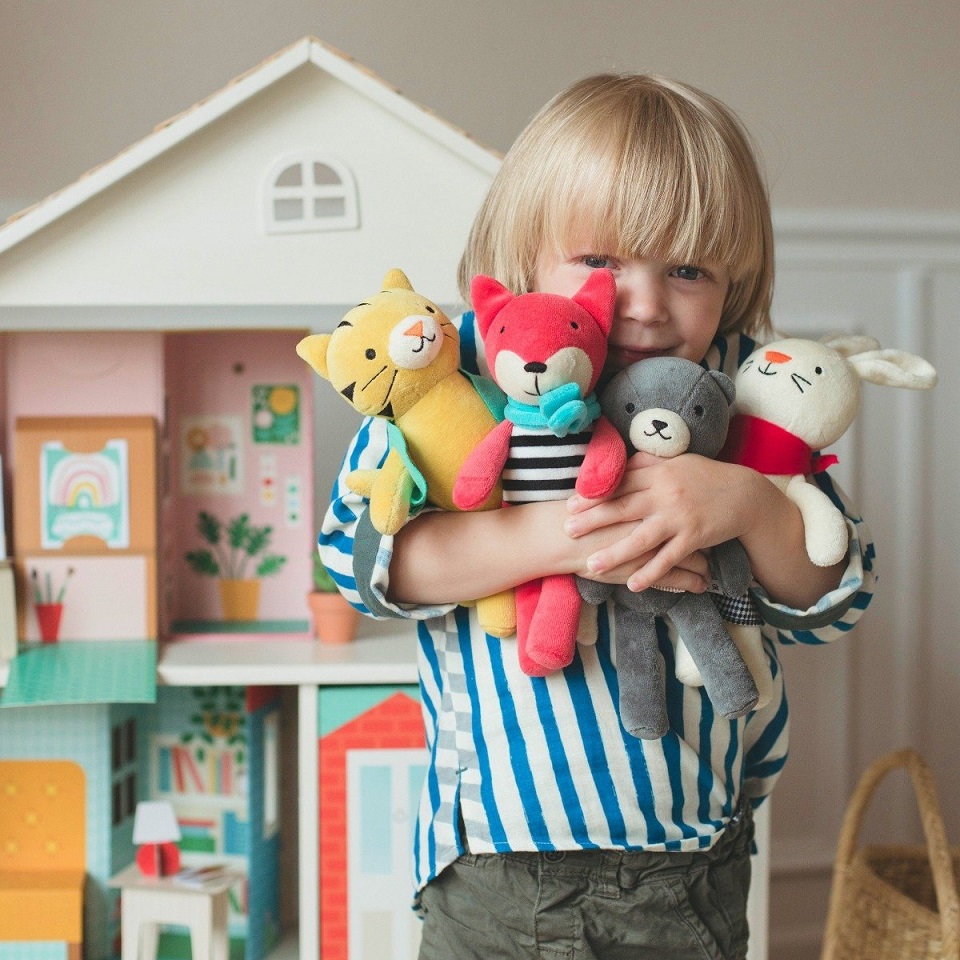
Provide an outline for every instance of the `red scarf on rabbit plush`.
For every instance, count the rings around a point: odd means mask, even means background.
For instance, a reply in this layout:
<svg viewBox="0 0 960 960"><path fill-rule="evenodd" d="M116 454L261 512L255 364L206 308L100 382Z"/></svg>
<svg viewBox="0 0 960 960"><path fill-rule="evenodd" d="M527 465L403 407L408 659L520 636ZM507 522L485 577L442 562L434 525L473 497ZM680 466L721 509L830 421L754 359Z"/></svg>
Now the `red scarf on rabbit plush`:
<svg viewBox="0 0 960 960"><path fill-rule="evenodd" d="M718 458L726 462L743 465L768 475L818 474L839 461L835 455L824 456L812 450L803 440L772 422L748 414L737 414L731 419L726 443Z"/></svg>

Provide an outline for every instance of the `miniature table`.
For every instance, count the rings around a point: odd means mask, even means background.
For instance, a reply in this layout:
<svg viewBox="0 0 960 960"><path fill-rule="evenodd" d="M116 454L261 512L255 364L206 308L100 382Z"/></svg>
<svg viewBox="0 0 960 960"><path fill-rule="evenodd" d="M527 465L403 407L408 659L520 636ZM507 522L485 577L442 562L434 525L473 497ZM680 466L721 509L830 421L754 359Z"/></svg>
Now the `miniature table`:
<svg viewBox="0 0 960 960"><path fill-rule="evenodd" d="M188 926L191 938L191 952L193 960L228 960L229 944L227 920L228 906L228 890L241 878L237 872L227 871L216 880L197 887L187 885L170 877L148 877L143 875L135 863L111 878L109 886L121 889L121 912L122 960L156 960L160 924Z"/></svg>

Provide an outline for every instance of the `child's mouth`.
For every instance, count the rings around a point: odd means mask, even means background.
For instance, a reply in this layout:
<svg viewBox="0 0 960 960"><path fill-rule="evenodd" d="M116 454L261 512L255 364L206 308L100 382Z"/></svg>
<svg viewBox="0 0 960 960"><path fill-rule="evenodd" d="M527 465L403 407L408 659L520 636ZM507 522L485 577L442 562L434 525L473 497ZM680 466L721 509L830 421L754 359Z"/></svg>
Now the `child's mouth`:
<svg viewBox="0 0 960 960"><path fill-rule="evenodd" d="M608 363L622 368L644 359L665 355L668 352L664 349L641 349L616 346L610 346L608 353Z"/></svg>

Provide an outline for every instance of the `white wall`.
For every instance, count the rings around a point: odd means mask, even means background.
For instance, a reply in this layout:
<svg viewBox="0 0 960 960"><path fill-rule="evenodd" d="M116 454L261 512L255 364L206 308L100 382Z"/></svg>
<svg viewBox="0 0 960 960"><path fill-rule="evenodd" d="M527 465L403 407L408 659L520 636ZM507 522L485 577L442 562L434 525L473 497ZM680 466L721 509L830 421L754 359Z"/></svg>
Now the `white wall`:
<svg viewBox="0 0 960 960"><path fill-rule="evenodd" d="M743 116L766 157L777 207L960 209L960 124L955 96L960 86L960 5L951 0L811 0L792 4L779 0L689 0L682 4L660 0L488 0L484 2L367 0L321 4L314 0L177 0L117 4L108 0L0 0L0 201L34 200L63 185L299 36L310 32L350 54L411 96L495 148L505 149L530 115L556 90L578 77L599 70L651 70L686 80L719 95Z"/></svg>

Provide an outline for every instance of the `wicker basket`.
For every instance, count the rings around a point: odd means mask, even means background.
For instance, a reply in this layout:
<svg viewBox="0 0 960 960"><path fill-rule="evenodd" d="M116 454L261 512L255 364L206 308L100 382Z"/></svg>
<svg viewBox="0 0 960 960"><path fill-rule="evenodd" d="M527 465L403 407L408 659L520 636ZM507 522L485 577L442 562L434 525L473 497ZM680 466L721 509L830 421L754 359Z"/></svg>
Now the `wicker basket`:
<svg viewBox="0 0 960 960"><path fill-rule="evenodd" d="M960 874L960 851L948 849L933 777L923 758L910 749L880 757L864 774L851 798L842 827L834 871L822 960L960 960L960 908L957 879ZM927 846L869 845L856 847L865 811L880 781L891 771L902 766L910 772L919 806Z"/></svg>

